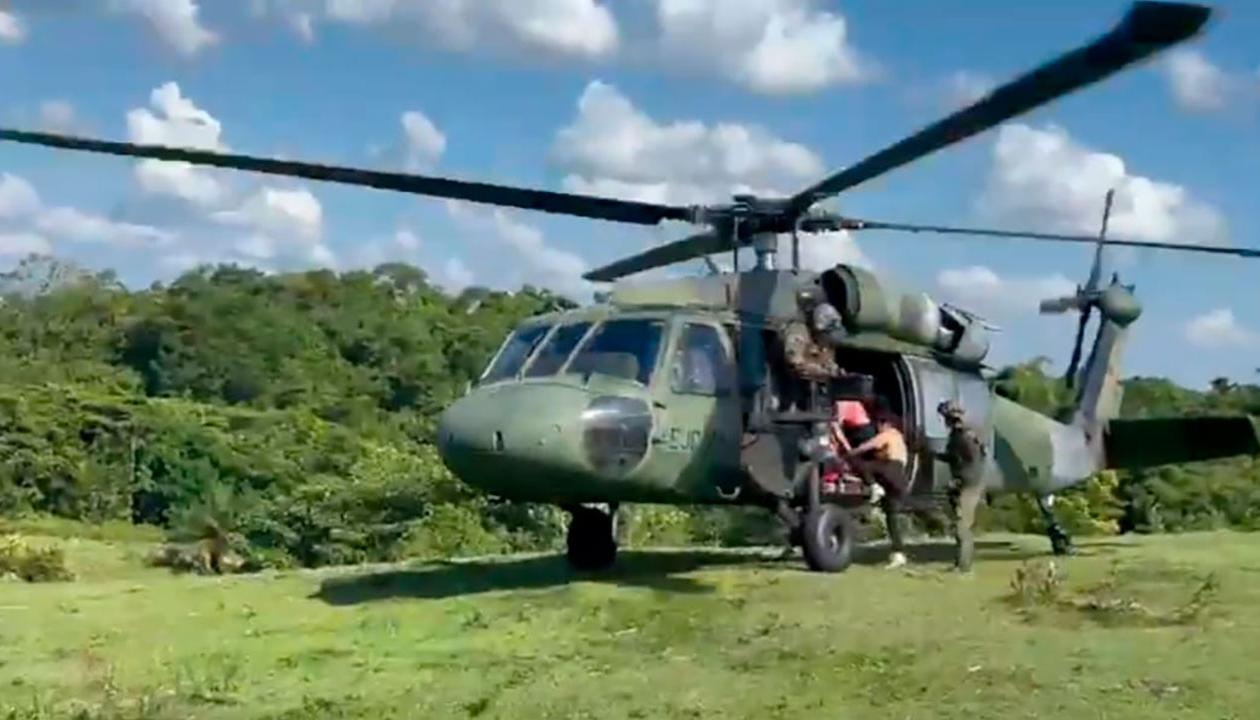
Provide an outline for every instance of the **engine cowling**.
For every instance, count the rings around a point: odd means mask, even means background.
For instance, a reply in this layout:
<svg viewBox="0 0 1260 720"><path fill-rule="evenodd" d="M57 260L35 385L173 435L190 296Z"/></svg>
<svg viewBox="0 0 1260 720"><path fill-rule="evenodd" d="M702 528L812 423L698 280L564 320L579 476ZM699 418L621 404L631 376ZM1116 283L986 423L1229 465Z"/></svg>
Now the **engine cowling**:
<svg viewBox="0 0 1260 720"><path fill-rule="evenodd" d="M902 291L889 287L879 278L867 270L846 265L837 265L821 274L821 284L828 299L839 311L849 333L875 332L884 333L899 340L939 351L967 363L980 363L990 350L988 327L956 309L940 305L924 292Z"/></svg>

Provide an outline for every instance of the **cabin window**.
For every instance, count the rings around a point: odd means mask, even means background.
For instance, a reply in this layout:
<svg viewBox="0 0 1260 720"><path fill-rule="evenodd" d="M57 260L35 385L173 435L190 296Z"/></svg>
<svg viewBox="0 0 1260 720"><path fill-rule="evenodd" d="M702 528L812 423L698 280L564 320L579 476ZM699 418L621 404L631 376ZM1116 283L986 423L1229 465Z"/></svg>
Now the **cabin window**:
<svg viewBox="0 0 1260 720"><path fill-rule="evenodd" d="M924 409L924 416L921 420L923 432L928 438L942 438L947 436L949 431L936 409L939 403L945 400L957 400L954 376L951 371L943 370L920 362L918 372L918 378L921 396L921 405Z"/></svg>
<svg viewBox="0 0 1260 720"><path fill-rule="evenodd" d="M526 361L550 329L550 325L532 325L516 329L509 337L500 352L481 379L481 383L490 383L516 376Z"/></svg>
<svg viewBox="0 0 1260 720"><path fill-rule="evenodd" d="M568 372L582 374L598 373L635 381L644 385L650 384L661 348L664 324L661 319L621 319L605 322L589 335L570 365Z"/></svg>
<svg viewBox="0 0 1260 720"><path fill-rule="evenodd" d="M716 328L710 325L687 323L680 332L671 367L671 389L677 393L715 396L729 394L733 386L733 376L731 360Z"/></svg>
<svg viewBox="0 0 1260 720"><path fill-rule="evenodd" d="M583 322L559 327L543 345L525 373L525 377L536 377L551 376L558 372L579 342L591 327L591 323Z"/></svg>

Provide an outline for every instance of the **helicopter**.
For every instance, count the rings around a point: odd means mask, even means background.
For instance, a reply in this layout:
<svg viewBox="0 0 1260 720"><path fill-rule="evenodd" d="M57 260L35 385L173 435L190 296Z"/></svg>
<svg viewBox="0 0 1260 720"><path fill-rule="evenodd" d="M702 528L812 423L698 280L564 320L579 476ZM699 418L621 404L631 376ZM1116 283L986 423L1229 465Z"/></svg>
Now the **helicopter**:
<svg viewBox="0 0 1260 720"><path fill-rule="evenodd" d="M596 571L615 564L621 504L743 505L763 508L783 519L811 570L837 573L849 566L857 533L855 516L874 502L867 486L823 492L816 439L834 399L881 397L899 420L909 452L907 505L938 503L951 479L941 455L949 432L936 410L944 400L959 404L986 448L985 485L989 494L1024 493L1034 496L1046 518L1053 553L1070 552L1071 540L1055 520L1050 499L1106 469L1136 468L1260 453L1260 423L1249 417L1120 419L1120 364L1127 334L1142 312L1131 285L1101 281L1104 247L1115 245L1260 257L1260 250L1107 238L1106 228L1112 197L1109 192L1098 236L919 225L861 219L819 209L820 202L1146 60L1199 34L1212 12L1201 4L1136 1L1108 32L991 91L968 106L789 197L736 196L727 204L680 206L190 149L116 142L41 132L0 129L0 140L97 153L191 163L644 226L674 220L705 227L695 234L616 261L585 274L587 281L615 283L594 304L529 317L509 332L476 381L442 413L437 430L438 451L447 468L469 485L504 500L550 504L568 511L567 559L577 570ZM801 234L873 230L938 233L1095 244L1089 279L1070 296L1042 301L1042 313L1080 313L1067 381L1077 394L1071 408L1059 418L1039 414L998 393L985 360L994 326L972 312L895 285L874 272L846 263L815 272L800 267ZM813 292L837 309L842 327L825 341L846 375L820 394L808 387L802 403L785 402L799 386L781 367L783 329L801 318L800 292ZM709 275L632 283L630 275L697 259L710 263ZM1100 319L1088 358L1081 362L1086 326L1095 312ZM781 269L777 260L779 237L791 235L791 265ZM730 251L734 270L719 271L710 256ZM751 247L754 266L741 271L738 254Z"/></svg>

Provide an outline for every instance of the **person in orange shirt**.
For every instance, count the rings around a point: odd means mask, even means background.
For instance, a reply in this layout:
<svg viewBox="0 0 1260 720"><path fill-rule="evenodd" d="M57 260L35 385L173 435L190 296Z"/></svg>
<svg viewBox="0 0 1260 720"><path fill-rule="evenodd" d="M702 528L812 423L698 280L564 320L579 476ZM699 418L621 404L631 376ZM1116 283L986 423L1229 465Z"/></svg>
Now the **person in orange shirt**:
<svg viewBox="0 0 1260 720"><path fill-rule="evenodd" d="M904 436L898 428L896 419L889 414L881 414L876 422L877 432L875 436L853 448L849 456L850 461L871 480L878 483L884 492L880 502L885 516L892 553L888 567L897 567L907 564L900 524L899 506L907 490L907 472L908 451Z"/></svg>

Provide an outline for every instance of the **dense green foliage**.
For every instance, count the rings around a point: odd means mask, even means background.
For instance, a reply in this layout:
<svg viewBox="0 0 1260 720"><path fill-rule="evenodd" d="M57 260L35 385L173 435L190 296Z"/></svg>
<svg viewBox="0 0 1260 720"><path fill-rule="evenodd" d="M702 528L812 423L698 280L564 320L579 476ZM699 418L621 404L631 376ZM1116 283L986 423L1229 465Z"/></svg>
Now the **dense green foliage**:
<svg viewBox="0 0 1260 720"><path fill-rule="evenodd" d="M556 547L563 535L562 515L552 509L493 503L464 487L442 467L430 442L436 413L475 377L511 326L527 315L573 305L566 299L529 287L512 294L472 288L453 298L430 284L422 271L402 264L339 274L327 270L275 276L233 267L202 268L143 291L128 291L108 273L94 274L44 258L31 258L0 281L0 518L32 516L151 526L187 536L206 515L230 530L235 549L252 565L308 565L390 559L403 555L438 555ZM1108 475L1059 502L1068 524L1078 532L1166 531L1220 527L1255 528L1260 520L1260 468L1253 460L1164 469L1140 476ZM774 540L776 529L759 513L636 507L629 532L632 542L736 544ZM1124 406L1125 415L1260 410L1260 388L1219 383L1210 393L1196 393L1159 379L1130 380ZM998 380L1003 392L1030 407L1052 413L1063 404L1064 389L1035 362L1007 370ZM1040 518L1025 500L1009 499L996 504L985 516L987 526L1023 531L1040 529Z"/></svg>
<svg viewBox="0 0 1260 720"><path fill-rule="evenodd" d="M1054 508L1069 531L1080 533L1171 532L1225 528L1244 530L1260 529L1260 461L1253 457L1158 468L1140 472L1103 473L1091 483L1060 498ZM1126 380L1121 412L1122 417L1143 417L1247 413L1260 415L1260 384L1235 384L1223 378L1215 380L1208 392L1198 392L1178 386L1164 378L1137 377ZM1044 357L1003 370L996 379L998 392L1026 406L1049 415L1057 415L1071 398L1061 379L1046 376ZM1032 500L1022 497L1006 497L993 505L989 515L990 527L1040 532L1044 526Z"/></svg>

